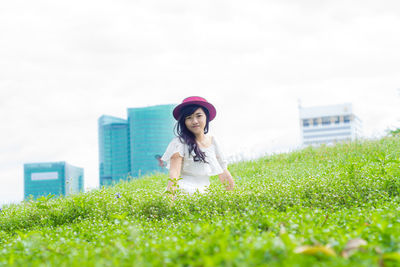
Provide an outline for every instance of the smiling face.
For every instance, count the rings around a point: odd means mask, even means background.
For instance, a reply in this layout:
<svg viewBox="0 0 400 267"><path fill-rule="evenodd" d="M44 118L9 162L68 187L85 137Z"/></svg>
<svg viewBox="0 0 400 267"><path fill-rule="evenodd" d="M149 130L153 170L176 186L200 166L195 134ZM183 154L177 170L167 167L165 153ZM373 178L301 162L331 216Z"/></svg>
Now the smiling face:
<svg viewBox="0 0 400 267"><path fill-rule="evenodd" d="M195 136L196 135L203 133L206 126L207 119L206 115L202 109L203 108L199 108L194 111L194 113L190 115L185 117L185 124L188 130L192 132Z"/></svg>

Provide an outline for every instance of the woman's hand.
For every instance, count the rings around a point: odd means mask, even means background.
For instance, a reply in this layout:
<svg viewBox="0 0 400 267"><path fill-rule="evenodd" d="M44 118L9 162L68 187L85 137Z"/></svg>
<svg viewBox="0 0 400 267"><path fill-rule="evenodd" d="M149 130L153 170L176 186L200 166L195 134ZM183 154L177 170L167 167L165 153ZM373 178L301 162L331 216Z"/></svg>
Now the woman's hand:
<svg viewBox="0 0 400 267"><path fill-rule="evenodd" d="M229 170L225 169L223 173L219 175L219 178L222 184L225 186L226 190L230 191L234 189L235 183L232 176L229 171Z"/></svg>
<svg viewBox="0 0 400 267"><path fill-rule="evenodd" d="M183 158L178 152L171 156L170 162L170 166L169 175L170 176L168 184L166 190L167 191L171 192L171 197L174 199L176 188L177 190L176 185L178 180L180 176L182 166Z"/></svg>

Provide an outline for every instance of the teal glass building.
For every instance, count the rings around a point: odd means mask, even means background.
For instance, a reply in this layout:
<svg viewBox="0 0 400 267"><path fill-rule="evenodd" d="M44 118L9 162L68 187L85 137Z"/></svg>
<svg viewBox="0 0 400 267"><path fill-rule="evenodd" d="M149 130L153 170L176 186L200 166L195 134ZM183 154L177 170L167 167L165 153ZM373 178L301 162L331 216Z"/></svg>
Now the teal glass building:
<svg viewBox="0 0 400 267"><path fill-rule="evenodd" d="M161 156L174 136L173 129L175 124L175 120L172 115L175 105L160 105L142 108L128 108L128 121L131 135L130 142L130 146L132 150L131 159L131 175L134 177L138 177L155 172L165 172L165 169L159 166L157 156Z"/></svg>
<svg viewBox="0 0 400 267"><path fill-rule="evenodd" d="M127 120L122 119L110 116L101 116L98 121L99 147L99 164L100 186L112 184L113 181L117 181L121 179L125 179L130 172L130 158L129 135L129 128Z"/></svg>
<svg viewBox="0 0 400 267"><path fill-rule="evenodd" d="M98 119L99 131L99 166L100 186L114 183L129 176L134 178L158 172L167 172L167 170L159 164L159 159L174 136L173 132L175 124L175 120L171 114L175 105L171 104L127 109L128 120L104 115Z"/></svg>
<svg viewBox="0 0 400 267"><path fill-rule="evenodd" d="M26 200L30 196L37 198L41 196L46 196L49 194L53 194L57 196L68 196L68 195L84 191L84 172L83 168L76 167L66 163L67 162L48 162L44 163L32 163L24 164L24 197Z"/></svg>

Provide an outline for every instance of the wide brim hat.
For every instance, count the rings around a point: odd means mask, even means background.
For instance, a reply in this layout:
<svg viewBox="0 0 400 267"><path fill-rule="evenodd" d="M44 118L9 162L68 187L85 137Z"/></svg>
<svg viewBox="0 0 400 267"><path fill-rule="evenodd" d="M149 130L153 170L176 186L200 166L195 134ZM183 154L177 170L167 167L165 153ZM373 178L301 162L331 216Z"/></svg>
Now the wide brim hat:
<svg viewBox="0 0 400 267"><path fill-rule="evenodd" d="M198 105L205 108L209 111L209 121L213 120L216 116L216 110L214 106L205 99L201 97L197 96L186 97L182 102L182 103L175 107L173 111L173 115L176 120L179 120L182 108L183 108L189 105Z"/></svg>

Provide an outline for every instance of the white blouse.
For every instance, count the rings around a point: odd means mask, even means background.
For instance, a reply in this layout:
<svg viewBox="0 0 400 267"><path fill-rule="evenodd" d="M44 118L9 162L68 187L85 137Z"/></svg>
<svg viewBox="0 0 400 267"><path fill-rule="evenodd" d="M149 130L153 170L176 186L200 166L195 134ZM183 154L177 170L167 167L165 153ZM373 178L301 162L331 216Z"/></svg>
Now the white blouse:
<svg viewBox="0 0 400 267"><path fill-rule="evenodd" d="M207 163L197 161L196 163L193 158L195 154L193 150L190 156L189 153L189 146L180 141L179 137L175 137L170 143L161 159L167 162L167 168L170 169L170 159L177 151L183 158L182 168L181 171L181 178L183 179L178 181L179 188L185 192L191 194L197 191L203 194L210 183L208 178L211 176L222 174L225 169L227 169L227 162L214 137L212 137L212 143L210 147L200 149L205 153Z"/></svg>

